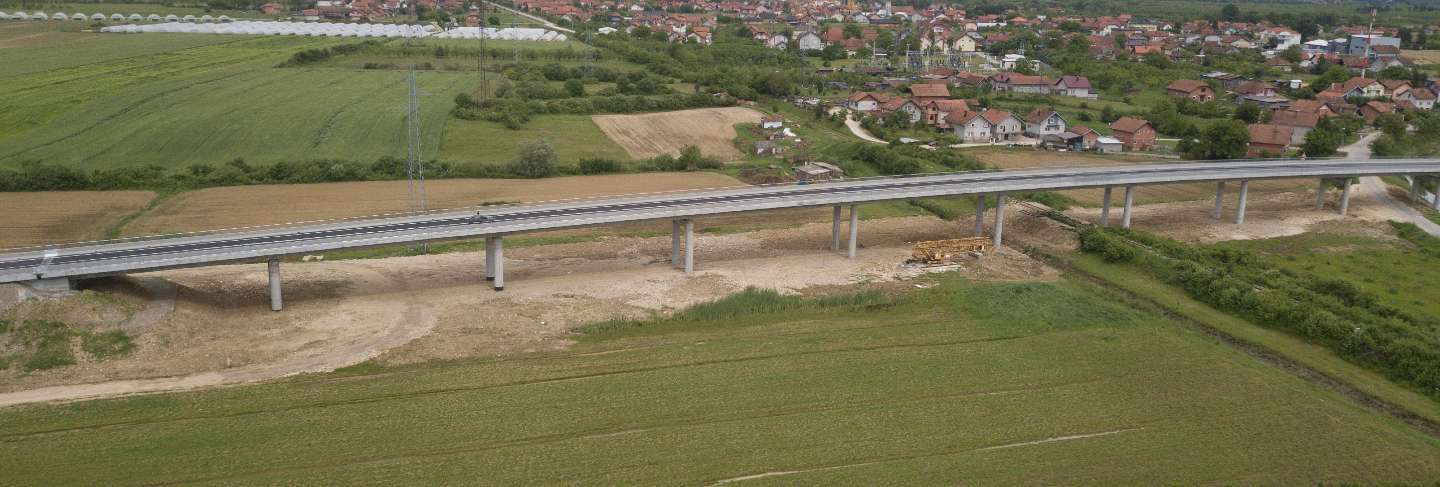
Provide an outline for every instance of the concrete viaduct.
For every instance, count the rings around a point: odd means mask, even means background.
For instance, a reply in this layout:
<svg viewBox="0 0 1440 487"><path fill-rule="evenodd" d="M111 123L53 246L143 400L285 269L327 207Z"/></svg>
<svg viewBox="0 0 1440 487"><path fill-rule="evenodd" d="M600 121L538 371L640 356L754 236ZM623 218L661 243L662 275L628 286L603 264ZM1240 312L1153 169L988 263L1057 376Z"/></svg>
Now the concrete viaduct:
<svg viewBox="0 0 1440 487"><path fill-rule="evenodd" d="M1255 160L1057 168L997 172L991 171L845 180L807 185L776 185L675 192L555 202L303 224L295 224L230 231L148 237L14 250L0 255L0 283L20 282L39 292L69 290L76 279L180 268L246 262L268 261L271 309L281 310L280 257L354 248L473 238L486 239L485 276L497 291L504 289L504 236L515 234L655 219L672 219L672 264L689 273L694 269L694 219L703 216L788 208L833 206L831 250L841 250L842 211L848 207L846 255L855 257L860 204L871 202L928 197L974 195L977 199L976 235L984 234L983 214L989 196L996 210L991 234L996 245L1002 241L1006 193L1083 188L1105 188L1100 225L1110 225L1112 190L1124 189L1120 226L1129 228L1135 191L1146 184L1216 182L1215 218L1222 218L1222 199L1227 182L1238 182L1239 200L1234 222L1243 224L1250 180L1316 177L1320 182L1317 205L1323 204L1328 181L1344 181L1338 211L1347 212L1352 178L1363 176L1388 175L1440 175L1440 159L1373 159L1365 160Z"/></svg>

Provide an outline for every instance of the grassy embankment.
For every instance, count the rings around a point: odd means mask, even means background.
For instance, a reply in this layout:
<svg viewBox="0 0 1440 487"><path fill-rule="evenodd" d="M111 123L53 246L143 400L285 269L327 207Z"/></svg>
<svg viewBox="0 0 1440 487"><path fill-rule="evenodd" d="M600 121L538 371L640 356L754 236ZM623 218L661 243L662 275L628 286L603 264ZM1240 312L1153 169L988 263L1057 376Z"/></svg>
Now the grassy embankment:
<svg viewBox="0 0 1440 487"><path fill-rule="evenodd" d="M766 474L755 483L1215 483L1420 482L1440 475L1440 442L1155 314L1128 309L1115 297L1082 282L973 284L945 276L934 287L892 296L871 293L809 300L750 292L654 321L594 325L566 352L395 367L359 366L346 371L225 389L0 410L0 452L7 460L7 478L18 483L159 483L183 481L341 483L388 481L413 482L695 484Z"/></svg>

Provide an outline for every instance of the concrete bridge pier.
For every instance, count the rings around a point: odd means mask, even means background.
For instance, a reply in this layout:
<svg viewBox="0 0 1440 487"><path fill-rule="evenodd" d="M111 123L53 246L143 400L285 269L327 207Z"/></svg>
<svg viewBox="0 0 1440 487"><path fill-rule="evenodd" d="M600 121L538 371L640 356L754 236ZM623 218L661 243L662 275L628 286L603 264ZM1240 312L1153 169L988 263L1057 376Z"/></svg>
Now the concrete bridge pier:
<svg viewBox="0 0 1440 487"><path fill-rule="evenodd" d="M672 244L670 261L672 266L678 266L681 261L681 238L682 220L672 220Z"/></svg>
<svg viewBox="0 0 1440 487"><path fill-rule="evenodd" d="M22 282L20 288L20 293L19 298L21 301L33 298L55 298L67 296L73 294L75 281L67 277L61 277L59 278L48 278Z"/></svg>
<svg viewBox="0 0 1440 487"><path fill-rule="evenodd" d="M1243 224L1248 198L1248 194L1249 180L1241 181L1239 197L1239 201L1237 209L1236 224Z"/></svg>
<svg viewBox="0 0 1440 487"><path fill-rule="evenodd" d="M1214 207L1212 214L1212 218L1218 220L1222 219L1223 209L1223 200L1225 181L1217 182L1216 189Z"/></svg>
<svg viewBox="0 0 1440 487"><path fill-rule="evenodd" d="M684 257L684 273L689 274L693 273L694 267L694 255L695 241L693 231L694 225L692 219L684 219L685 242Z"/></svg>
<svg viewBox="0 0 1440 487"><path fill-rule="evenodd" d="M278 257L271 257L268 261L268 282L271 311L279 311L283 308L280 271L280 263Z"/></svg>
<svg viewBox="0 0 1440 487"><path fill-rule="evenodd" d="M1407 176L1407 180L1408 178L1410 183L1409 190L1409 196L1412 201L1419 200L1420 189L1419 180L1417 176Z"/></svg>
<svg viewBox="0 0 1440 487"><path fill-rule="evenodd" d="M854 260L856 254L858 231L858 205L851 204L849 208L848 244L847 257Z"/></svg>
<svg viewBox="0 0 1440 487"><path fill-rule="evenodd" d="M1432 193L1433 198L1431 203L1433 211L1434 210L1440 211L1440 178L1436 178Z"/></svg>
<svg viewBox="0 0 1440 487"><path fill-rule="evenodd" d="M485 278L486 281L494 281L495 275L495 252L494 248L495 240L494 236L485 238L485 260L484 264Z"/></svg>
<svg viewBox="0 0 1440 487"><path fill-rule="evenodd" d="M1316 194L1316 210L1322 210L1324 207L1324 203L1326 195L1326 187L1327 179L1321 178L1318 184Z"/></svg>
<svg viewBox="0 0 1440 487"><path fill-rule="evenodd" d="M504 290L504 271L503 248L503 237L497 236L487 239L488 248L486 254L490 265L487 266L487 270L490 275L494 290L498 292Z"/></svg>
<svg viewBox="0 0 1440 487"><path fill-rule="evenodd" d="M996 197L995 216L993 238L992 245L997 248L1002 244L1002 239L1004 220L1006 197L1005 193L998 193Z"/></svg>
<svg viewBox="0 0 1440 487"><path fill-rule="evenodd" d="M976 196L975 230L975 237L982 237L984 230L985 199L985 195L981 194Z"/></svg>
<svg viewBox="0 0 1440 487"><path fill-rule="evenodd" d="M1341 216L1345 216L1348 212L1349 202L1353 184L1353 180L1350 178L1343 179L1343 186L1339 212Z"/></svg>
<svg viewBox="0 0 1440 487"><path fill-rule="evenodd" d="M1114 189L1110 186L1105 186L1104 188L1102 200L1102 208L1099 222L1099 226L1104 227L1108 227L1112 190Z"/></svg>
<svg viewBox="0 0 1440 487"><path fill-rule="evenodd" d="M842 205L834 205L832 209L833 210L832 219L832 232L831 251L838 251L840 246L841 225L842 213Z"/></svg>
<svg viewBox="0 0 1440 487"><path fill-rule="evenodd" d="M1125 184L1124 203L1121 228L1127 229L1131 228L1133 201L1134 184Z"/></svg>

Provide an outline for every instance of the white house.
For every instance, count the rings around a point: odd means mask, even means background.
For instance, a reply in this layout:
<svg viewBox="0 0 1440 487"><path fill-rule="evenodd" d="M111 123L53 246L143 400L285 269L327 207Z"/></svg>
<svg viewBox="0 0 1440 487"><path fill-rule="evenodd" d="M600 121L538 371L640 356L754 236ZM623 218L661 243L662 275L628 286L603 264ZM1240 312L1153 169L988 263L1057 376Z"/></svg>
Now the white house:
<svg viewBox="0 0 1440 487"><path fill-rule="evenodd" d="M1057 112L1053 110L1042 108L1037 108L1028 114L1025 120L1024 130L1024 134L1030 137L1036 138L1040 138L1046 135L1057 135L1067 130L1067 124L1064 118Z"/></svg>
<svg viewBox="0 0 1440 487"><path fill-rule="evenodd" d="M804 50L822 50L825 46L823 39L817 34L813 32L804 32L806 33L800 34L797 40L799 49Z"/></svg>

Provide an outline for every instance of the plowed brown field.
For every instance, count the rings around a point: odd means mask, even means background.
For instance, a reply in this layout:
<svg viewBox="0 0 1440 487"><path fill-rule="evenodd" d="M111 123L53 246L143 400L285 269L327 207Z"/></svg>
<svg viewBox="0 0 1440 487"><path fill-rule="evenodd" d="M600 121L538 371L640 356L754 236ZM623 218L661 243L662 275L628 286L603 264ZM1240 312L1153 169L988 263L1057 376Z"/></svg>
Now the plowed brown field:
<svg viewBox="0 0 1440 487"><path fill-rule="evenodd" d="M127 215L143 209L155 195L147 191L68 191L64 192L36 192L0 193L0 248L8 248L89 240L103 237L107 228L119 222Z"/></svg>
<svg viewBox="0 0 1440 487"><path fill-rule="evenodd" d="M636 115L600 115L592 116L595 122L607 136L624 148L632 158L648 158L663 154L677 155L685 145L696 145L705 156L725 158L737 157L741 154L735 148L733 142L736 136L734 125L742 122L759 123L762 113L748 108L727 107L687 110Z"/></svg>

